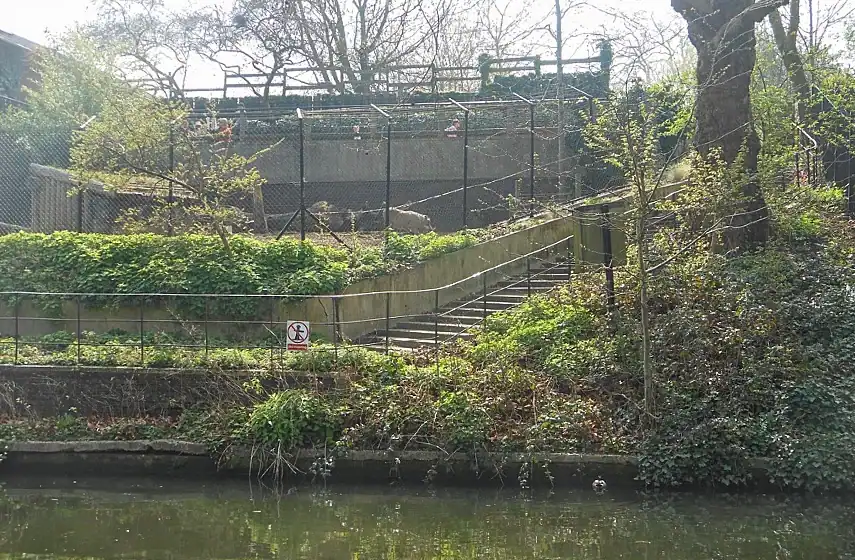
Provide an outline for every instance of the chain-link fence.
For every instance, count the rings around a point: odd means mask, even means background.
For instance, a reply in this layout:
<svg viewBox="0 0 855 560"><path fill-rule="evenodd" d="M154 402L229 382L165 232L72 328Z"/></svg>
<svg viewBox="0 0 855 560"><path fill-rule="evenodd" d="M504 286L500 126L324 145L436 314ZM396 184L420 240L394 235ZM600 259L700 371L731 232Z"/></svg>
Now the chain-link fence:
<svg viewBox="0 0 855 560"><path fill-rule="evenodd" d="M112 233L147 231L170 234L206 227L213 218L198 209L210 203L204 189L186 178L193 165L213 166L216 159L240 155L257 171L263 184L216 198L233 213L227 229L273 236L383 231L389 228L399 232L450 231L483 226L535 213L549 205L603 191L611 186L608 171L585 151L582 130L595 117L592 99L565 100L561 109L556 101L531 101L521 98L517 101L415 104L315 110L241 109L217 113L190 113L187 123L173 123L154 170L135 170L134 180L113 184L109 180L80 182L69 170L74 131L19 135L0 131L0 219L3 231L30 230L44 232L60 230Z"/></svg>

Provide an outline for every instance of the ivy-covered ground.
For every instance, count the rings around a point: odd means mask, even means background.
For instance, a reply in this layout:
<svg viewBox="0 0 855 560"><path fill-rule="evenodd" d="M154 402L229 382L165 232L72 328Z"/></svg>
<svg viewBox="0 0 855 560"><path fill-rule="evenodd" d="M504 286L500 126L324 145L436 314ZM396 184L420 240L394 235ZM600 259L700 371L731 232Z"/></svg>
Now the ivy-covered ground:
<svg viewBox="0 0 855 560"><path fill-rule="evenodd" d="M602 452L639 455L642 481L661 486L694 483L734 486L751 480L750 459L768 457L774 481L792 488L855 488L855 224L841 220L818 220L804 214L778 226L768 247L733 258L699 251L657 272L651 287L653 361L655 368L656 418L645 420L641 408L643 385L638 350L640 342L635 279L631 266L617 274L618 313L611 317L604 307L600 274L581 275L565 287L491 319L478 337L443 354L438 365L431 354L399 357L354 350L335 366L328 348L284 364L291 369L314 372L335 367L352 380L348 389L323 393L297 388L270 396L257 392L262 384L250 381L241 389L258 403L250 408L225 402L209 403L178 418L111 420L77 417L73 412L63 418L34 421L8 421L0 427L0 439L98 439L170 437L204 441L219 451L232 442L287 449L306 447L396 449L442 449L447 451ZM210 363L194 364L223 369L250 366L270 358L234 348Z"/></svg>

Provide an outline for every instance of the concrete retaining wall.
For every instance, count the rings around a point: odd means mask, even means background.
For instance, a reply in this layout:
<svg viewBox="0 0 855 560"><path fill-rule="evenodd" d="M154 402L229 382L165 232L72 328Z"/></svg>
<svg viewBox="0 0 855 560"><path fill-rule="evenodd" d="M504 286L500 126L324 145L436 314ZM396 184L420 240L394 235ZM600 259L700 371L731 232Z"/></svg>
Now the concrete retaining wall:
<svg viewBox="0 0 855 560"><path fill-rule="evenodd" d="M457 453L449 455L434 451L406 451L396 452L351 450L337 457L328 484L367 483L424 485L430 469L436 472L431 481L436 484L499 487L519 487L522 467L528 463L530 474L527 481L530 487L549 488L547 470L556 486L589 488L594 478L603 477L612 489L638 488L636 460L629 456L585 454L561 454L479 453L477 467L472 455ZM246 478L249 473L257 475L261 459L245 448L232 449L228 455L212 458L208 449L200 444L170 441L134 441L118 442L85 441L81 442L11 442L8 446L8 457L0 466L0 474L9 477L21 474L42 475L86 476L96 472L100 476L158 476L200 478L223 476ZM300 450L290 457L292 464L301 472L289 473L284 483L297 484L310 481L309 467L316 458L323 457L323 450Z"/></svg>
<svg viewBox="0 0 855 560"><path fill-rule="evenodd" d="M242 386L250 377L250 372L215 372L204 370L129 370L120 368L12 366L0 366L0 416L33 417L37 418L63 415L73 408L79 416L126 417L165 416L174 415L201 403L240 402L247 398ZM262 386L269 392L295 387L310 387L315 390L327 390L346 385L346 380L333 374L282 373L262 377Z"/></svg>
<svg viewBox="0 0 855 560"><path fill-rule="evenodd" d="M312 138L309 133L304 148L306 182L334 182L345 179L351 183L384 180L386 175L386 141L378 137L359 140L340 138ZM462 180L464 137L448 138L441 132L427 136L414 136L407 133L392 134L391 177L396 181L435 181ZM530 135L524 131L497 131L493 134L470 134L469 177L475 180L491 179L527 173L530 157ZM262 175L271 183L299 182L299 139L293 138L282 142L259 158L256 165ZM535 138L535 151L552 176L558 167L551 163L557 161L558 138L555 132L543 128ZM248 157L268 148L277 139L248 137L234 142L235 152Z"/></svg>

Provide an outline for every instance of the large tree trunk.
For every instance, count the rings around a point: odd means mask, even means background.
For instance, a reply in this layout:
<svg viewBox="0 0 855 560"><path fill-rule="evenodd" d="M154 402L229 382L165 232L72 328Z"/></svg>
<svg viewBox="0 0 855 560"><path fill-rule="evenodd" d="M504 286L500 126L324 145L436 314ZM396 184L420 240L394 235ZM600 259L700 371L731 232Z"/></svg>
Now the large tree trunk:
<svg viewBox="0 0 855 560"><path fill-rule="evenodd" d="M780 5L786 4L788 0L672 0L672 7L687 20L689 38L697 51L697 70L698 92L696 106L697 127L695 140L699 153L705 157L719 152L726 165L741 163L747 178L742 185L742 200L735 204L725 236L726 247L732 251L767 241L769 232L768 211L756 178L760 142L752 123L750 96L751 75L756 61L756 42L754 26Z"/></svg>

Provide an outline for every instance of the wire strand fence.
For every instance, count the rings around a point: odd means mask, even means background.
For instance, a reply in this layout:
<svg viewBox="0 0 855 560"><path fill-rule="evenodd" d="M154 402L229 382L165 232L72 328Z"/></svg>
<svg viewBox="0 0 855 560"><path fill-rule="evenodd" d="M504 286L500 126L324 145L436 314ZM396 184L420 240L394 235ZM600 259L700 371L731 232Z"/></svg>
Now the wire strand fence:
<svg viewBox="0 0 855 560"><path fill-rule="evenodd" d="M248 157L260 154L253 164L265 181L260 191L230 198L226 203L244 217L233 229L264 235L327 233L392 231L415 233L431 230L448 232L488 225L532 214L542 208L613 187L605 165L581 149L582 130L593 118L593 98L564 100L564 124L560 122L557 100L534 101L521 98L515 101L457 102L312 110L244 109L218 113L191 112L181 130L190 130L198 150L205 154L218 149ZM0 132L0 232L24 230L47 232L62 230L107 233L151 232L170 234L199 229L190 209L197 203L192 192L183 191L170 179L184 162L173 133L158 165L164 171L119 186L90 182L82 186L70 170L74 132L17 135Z"/></svg>

